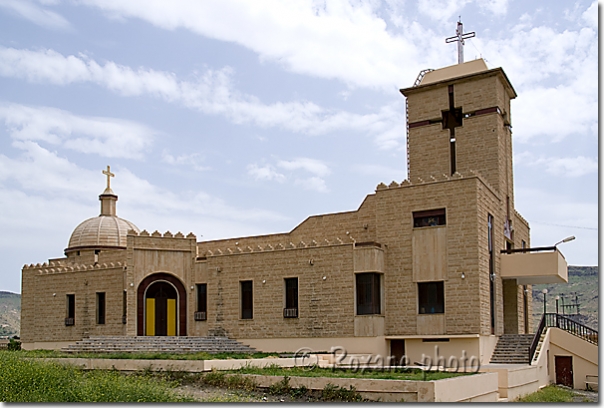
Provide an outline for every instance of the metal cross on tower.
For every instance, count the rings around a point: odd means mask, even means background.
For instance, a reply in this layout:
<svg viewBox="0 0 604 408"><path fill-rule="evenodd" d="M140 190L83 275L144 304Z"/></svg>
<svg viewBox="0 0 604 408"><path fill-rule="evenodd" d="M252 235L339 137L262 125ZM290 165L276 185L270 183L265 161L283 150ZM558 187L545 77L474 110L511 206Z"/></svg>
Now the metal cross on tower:
<svg viewBox="0 0 604 408"><path fill-rule="evenodd" d="M475 32L463 33L463 24L460 19L457 23L456 35L452 37L447 38L445 43L458 42L458 64L462 64L464 62L463 47L465 43L464 39L475 37Z"/></svg>

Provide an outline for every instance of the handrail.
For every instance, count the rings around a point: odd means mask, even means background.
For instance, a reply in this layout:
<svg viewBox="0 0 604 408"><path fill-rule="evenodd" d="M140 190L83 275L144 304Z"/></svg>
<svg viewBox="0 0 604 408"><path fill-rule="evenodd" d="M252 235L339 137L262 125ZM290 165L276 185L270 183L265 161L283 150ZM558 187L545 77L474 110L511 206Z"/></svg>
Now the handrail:
<svg viewBox="0 0 604 408"><path fill-rule="evenodd" d="M598 331L591 328L573 320L565 316L556 314L550 314L555 316L555 327L562 329L593 344L598 345Z"/></svg>
<svg viewBox="0 0 604 408"><path fill-rule="evenodd" d="M593 344L598 345L598 331L573 320L563 315L552 313L546 313L542 315L541 320L530 347L529 348L529 364L531 364L534 355L541 336L546 327L555 327L581 338Z"/></svg>
<svg viewBox="0 0 604 408"><path fill-rule="evenodd" d="M545 322L546 314L543 314L537 330L533 339L530 347L529 348L528 364L530 365L534 356L536 349L542 334L545 327Z"/></svg>

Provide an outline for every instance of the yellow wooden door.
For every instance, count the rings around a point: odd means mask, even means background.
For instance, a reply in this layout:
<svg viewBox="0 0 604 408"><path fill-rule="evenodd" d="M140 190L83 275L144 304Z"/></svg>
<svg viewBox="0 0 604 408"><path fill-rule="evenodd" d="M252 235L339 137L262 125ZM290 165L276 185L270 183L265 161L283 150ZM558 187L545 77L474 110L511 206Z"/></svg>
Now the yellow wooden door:
<svg viewBox="0 0 604 408"><path fill-rule="evenodd" d="M146 336L155 336L155 298L146 298Z"/></svg>
<svg viewBox="0 0 604 408"><path fill-rule="evenodd" d="M167 299L167 336L176 336L176 299Z"/></svg>

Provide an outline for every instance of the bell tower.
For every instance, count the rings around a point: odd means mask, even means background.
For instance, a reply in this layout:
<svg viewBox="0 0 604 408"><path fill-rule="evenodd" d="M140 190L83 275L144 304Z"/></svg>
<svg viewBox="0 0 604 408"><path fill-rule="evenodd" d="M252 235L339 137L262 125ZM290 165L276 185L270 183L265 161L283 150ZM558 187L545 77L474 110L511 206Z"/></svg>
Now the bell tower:
<svg viewBox="0 0 604 408"><path fill-rule="evenodd" d="M502 68L488 69L484 60L479 59L428 72L417 80L413 87L401 89L401 93L407 97L407 134L408 176L412 182L418 179L429 180L431 176L452 176L457 173L467 176L473 172L480 176L500 195L506 216L504 231L507 238L511 240L511 212L513 208L513 180L510 102L517 95Z"/></svg>

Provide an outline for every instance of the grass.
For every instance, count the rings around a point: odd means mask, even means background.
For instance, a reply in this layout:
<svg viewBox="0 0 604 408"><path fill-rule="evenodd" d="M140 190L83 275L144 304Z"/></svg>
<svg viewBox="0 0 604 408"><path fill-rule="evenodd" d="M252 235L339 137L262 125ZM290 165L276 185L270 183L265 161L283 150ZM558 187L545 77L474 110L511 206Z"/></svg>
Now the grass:
<svg viewBox="0 0 604 408"><path fill-rule="evenodd" d="M227 359L257 359L271 357L278 357L280 353L264 353L258 352L249 354L243 353L221 353L211 354L206 352L188 353L137 352L129 353L122 352L120 353L67 353L55 350L31 350L27 351L23 350L19 352L25 357L38 358L84 358L117 359L164 360L198 360Z"/></svg>
<svg viewBox="0 0 604 408"><path fill-rule="evenodd" d="M558 387L554 385L550 385L541 389L536 392L523 397L518 398L515 402L572 402L573 398L573 394L572 391Z"/></svg>
<svg viewBox="0 0 604 408"><path fill-rule="evenodd" d="M316 368L310 370L302 367L284 368L274 365L262 368L247 366L237 370L231 370L230 373L251 374L288 377L318 377L341 378L380 379L427 381L437 380L465 375L470 375L473 373L462 373L440 372L433 371L427 372L417 369L410 369L400 368L392 371L384 370L371 370L367 369L363 372L346 369Z"/></svg>
<svg viewBox="0 0 604 408"><path fill-rule="evenodd" d="M174 383L160 380L139 374L124 375L116 371L85 371L75 367L51 362L24 359L21 353L17 352L0 351L0 401L7 402L182 402L193 401L192 399L178 396L173 391Z"/></svg>

